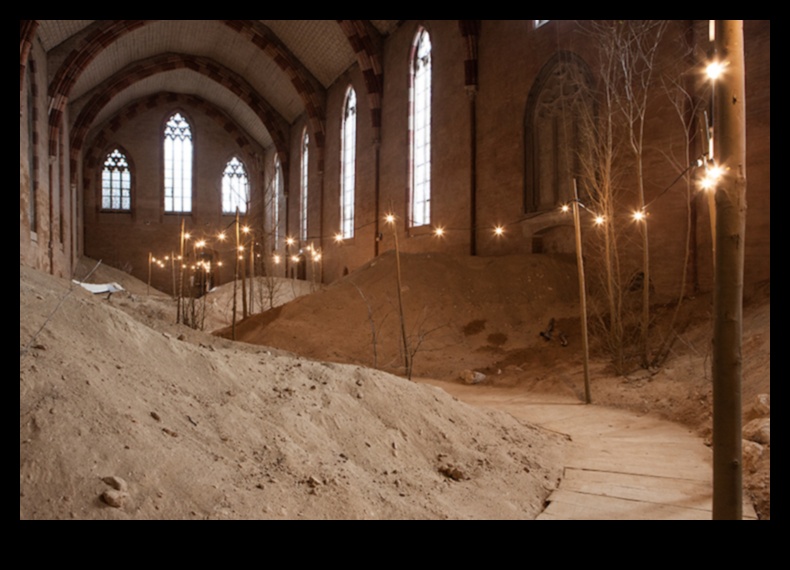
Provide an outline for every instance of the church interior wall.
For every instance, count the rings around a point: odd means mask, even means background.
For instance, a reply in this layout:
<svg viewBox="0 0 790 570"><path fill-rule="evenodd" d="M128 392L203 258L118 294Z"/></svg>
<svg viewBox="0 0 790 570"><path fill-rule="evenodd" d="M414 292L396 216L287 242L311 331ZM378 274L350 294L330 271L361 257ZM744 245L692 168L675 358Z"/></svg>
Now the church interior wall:
<svg viewBox="0 0 790 570"><path fill-rule="evenodd" d="M406 21L385 40L382 53L383 85L380 130L373 128L366 83L358 64L354 64L326 90L324 148L310 148L308 242L322 250L321 264L309 266L303 277L330 283L393 247L392 230L379 219L391 210L398 218L399 245L404 252L439 252L467 255L474 235L478 256L532 253L536 251L570 253L569 220L556 212L539 216L525 211L525 116L529 95L542 70L559 48L574 52L592 66L593 45L572 31L570 21L554 21L534 30L530 21L482 20L478 48L479 84L472 94L464 85L464 63L468 54L456 20ZM100 213L96 193L100 170L83 159L97 150L86 144L72 177L68 128L59 137L56 154L50 158L47 81L52 74L39 41L34 41L26 72L35 85L32 110L23 89L20 98L20 263L63 275L71 274L76 258L83 254L132 271L134 275L147 280L148 253L177 249L180 217L162 213L161 148L161 128L171 107L163 102L121 125L111 140L124 148L134 164L134 208L130 214ZM747 179L746 282L751 285L770 279L770 21L745 21L747 80ZM679 187L664 192L677 175L662 152L679 137L665 98L651 107L646 154L648 199L659 196L650 212L651 258L656 289L667 295L675 293L683 264L687 204ZM260 204L273 176L274 149L240 148L237 140L202 111L185 107L195 132L195 210L187 219L187 229L210 234L230 226L233 217L221 214L219 186L224 165L233 154L240 152L250 170L253 195ZM433 46L432 159L432 224L448 230L440 239L428 228L408 228L409 52L419 26L428 28ZM343 101L349 84L357 91L357 126L355 236L338 245L333 238L340 228L340 144ZM291 124L287 163L288 210L281 218L280 234L296 235L299 225L300 138L308 121L305 114ZM692 202L696 246L696 283L703 291L712 288L711 234L707 198L699 193ZM672 21L674 31L684 33L691 24L697 38L705 35L707 21ZM249 212L253 223L267 225L271 214L261 209ZM470 200L473 186L477 193L476 228L472 234ZM169 292L169 278L155 273L153 284ZM227 264L217 279L222 283L232 279L233 272ZM637 269L638 245L632 246L629 264ZM505 236L495 237L491 231L497 225L506 226ZM31 227L30 196L35 195L35 219ZM287 262L271 271L287 273ZM473 125L476 133L474 156L471 135ZM28 137L29 124L33 125L33 140Z"/></svg>

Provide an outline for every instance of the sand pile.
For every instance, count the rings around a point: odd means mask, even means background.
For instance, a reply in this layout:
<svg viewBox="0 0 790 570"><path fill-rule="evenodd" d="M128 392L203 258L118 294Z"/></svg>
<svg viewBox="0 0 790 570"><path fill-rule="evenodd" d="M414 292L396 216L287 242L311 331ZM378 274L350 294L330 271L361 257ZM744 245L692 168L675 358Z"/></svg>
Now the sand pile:
<svg viewBox="0 0 790 570"><path fill-rule="evenodd" d="M320 363L257 346L236 343L174 325L166 318L172 309L166 296L151 298L135 293L96 296L48 275L20 266L20 519L249 519L367 519L399 518L408 519L532 519L542 508L543 500L557 483L565 440L556 435L518 422L509 415L472 408L436 389L381 372L349 365Z"/></svg>

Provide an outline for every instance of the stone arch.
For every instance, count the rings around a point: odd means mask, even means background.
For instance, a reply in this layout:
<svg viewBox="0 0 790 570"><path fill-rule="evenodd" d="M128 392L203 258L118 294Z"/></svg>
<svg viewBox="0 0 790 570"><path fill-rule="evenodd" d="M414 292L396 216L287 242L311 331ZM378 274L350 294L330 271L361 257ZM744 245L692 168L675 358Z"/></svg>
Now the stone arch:
<svg viewBox="0 0 790 570"><path fill-rule="evenodd" d="M378 141L380 134L382 113L383 71L381 60L381 36L368 20L336 20L347 37L354 52L363 75L367 92L374 136Z"/></svg>
<svg viewBox="0 0 790 570"><path fill-rule="evenodd" d="M50 154L55 154L58 134L71 90L79 77L93 59L103 50L123 36L156 20L112 20L92 30L68 56L58 70L49 87L49 94L52 100L49 120L50 136ZM321 90L319 84L276 37L262 23L251 20L219 20L224 24L246 38L273 60L288 77L301 97L315 133L317 142L323 149L325 116Z"/></svg>
<svg viewBox="0 0 790 570"><path fill-rule="evenodd" d="M74 124L71 141L72 159L77 157L98 113L114 97L132 84L157 73L179 69L190 69L206 76L227 88L248 105L261 120L271 134L278 152L287 152L288 147L285 122L255 90L239 76L229 70L206 58L174 54L165 54L132 64L103 83L83 108Z"/></svg>

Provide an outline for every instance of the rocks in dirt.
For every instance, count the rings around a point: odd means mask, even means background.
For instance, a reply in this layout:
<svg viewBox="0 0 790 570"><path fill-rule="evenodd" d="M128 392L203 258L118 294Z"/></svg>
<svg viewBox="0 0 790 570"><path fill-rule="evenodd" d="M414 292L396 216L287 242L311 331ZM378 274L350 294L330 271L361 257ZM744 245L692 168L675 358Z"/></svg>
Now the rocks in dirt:
<svg viewBox="0 0 790 570"><path fill-rule="evenodd" d="M480 372L471 370L464 370L459 373L459 379L465 383L470 385L474 384L478 384L482 382L486 379L486 375Z"/></svg>
<svg viewBox="0 0 790 570"><path fill-rule="evenodd" d="M129 497L127 482L120 477L114 476L103 477L102 481L113 488L104 491L101 495L100 498L104 503L114 508L122 508Z"/></svg>
<svg viewBox="0 0 790 570"><path fill-rule="evenodd" d="M764 452L764 447L758 443L747 440L743 440L742 445L742 458L744 471L751 473L756 472L759 466L759 462Z"/></svg>
<svg viewBox="0 0 790 570"><path fill-rule="evenodd" d="M770 417L770 394L761 393L757 395L744 413L744 420L749 421L759 418L766 418Z"/></svg>
<svg viewBox="0 0 790 570"><path fill-rule="evenodd" d="M127 482L123 479L119 477L114 476L103 477L102 481L106 484L110 486L114 489L118 491L125 492L128 490L128 486Z"/></svg>
<svg viewBox="0 0 790 570"><path fill-rule="evenodd" d="M458 467L454 465L449 464L447 465L441 465L438 469L439 473L450 479L454 481L461 481L466 480L469 478L463 470Z"/></svg>
<svg viewBox="0 0 790 570"><path fill-rule="evenodd" d="M759 418L747 422L743 427L743 435L744 439L764 445L770 445L770 418Z"/></svg>

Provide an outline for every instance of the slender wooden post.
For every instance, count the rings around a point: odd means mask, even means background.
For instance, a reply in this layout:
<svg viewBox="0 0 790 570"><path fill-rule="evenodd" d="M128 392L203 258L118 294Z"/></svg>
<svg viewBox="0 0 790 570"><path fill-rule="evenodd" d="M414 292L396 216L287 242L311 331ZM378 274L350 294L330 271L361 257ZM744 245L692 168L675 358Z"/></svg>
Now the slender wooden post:
<svg viewBox="0 0 790 570"><path fill-rule="evenodd" d="M715 25L715 45L717 55L726 66L722 75L716 82L713 90L715 111L714 134L718 165L723 169L722 178L716 189L716 245L714 275L714 314L712 370L713 378L713 520L742 520L742 427L741 423L742 345L742 310L746 205L745 98L743 20L716 20Z"/></svg>
<svg viewBox="0 0 790 570"><path fill-rule="evenodd" d="M411 358L405 322L405 316L402 295L402 283L399 244L397 227L394 215L391 214L386 221L391 224L393 232L395 246L397 290L400 322L401 328L402 343L404 354L404 364L407 377L411 380Z"/></svg>
<svg viewBox="0 0 790 570"><path fill-rule="evenodd" d="M240 243L239 224L239 211L237 206L236 210L235 225L235 254L234 252L235 260L234 285L233 288L232 315L232 339L236 341L236 323L237 301L237 286L239 274L239 247Z"/></svg>
<svg viewBox="0 0 790 570"><path fill-rule="evenodd" d="M586 302L586 291L583 261L580 222L578 192L575 178L574 180L574 189L573 214L575 233L578 279L579 283L580 317L582 336L583 360L584 376L585 398L585 403L591 404L591 396L589 372L589 357Z"/></svg>
<svg viewBox="0 0 790 570"><path fill-rule="evenodd" d="M174 298L177 296L176 282L175 263L175 256L173 251L171 249L171 254L170 258L171 262L172 289L172 294Z"/></svg>
<svg viewBox="0 0 790 570"><path fill-rule="evenodd" d="M184 267L185 227L185 221L182 217L181 222L180 245L179 270L179 287L177 305L177 324L182 322L183 297Z"/></svg>
<svg viewBox="0 0 790 570"><path fill-rule="evenodd" d="M148 258L148 274L147 293L150 297L150 292L152 273L152 252L149 251Z"/></svg>

